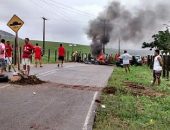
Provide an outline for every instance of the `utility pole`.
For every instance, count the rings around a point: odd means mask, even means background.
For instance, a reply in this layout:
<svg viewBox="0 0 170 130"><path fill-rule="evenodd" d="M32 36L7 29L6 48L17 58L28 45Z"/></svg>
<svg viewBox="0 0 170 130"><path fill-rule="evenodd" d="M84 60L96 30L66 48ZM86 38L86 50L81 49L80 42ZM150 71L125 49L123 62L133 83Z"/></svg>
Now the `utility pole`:
<svg viewBox="0 0 170 130"><path fill-rule="evenodd" d="M47 19L44 17L42 17L43 21L43 56L45 53L45 23Z"/></svg>
<svg viewBox="0 0 170 130"><path fill-rule="evenodd" d="M106 31L106 19L104 19L103 23L104 21L104 27L103 32L104 30L104 37L103 35L104 42L107 36ZM107 44L103 42L102 45L103 45L102 48L104 55L105 53L105 44Z"/></svg>
<svg viewBox="0 0 170 130"><path fill-rule="evenodd" d="M118 53L120 56L120 38L119 36L118 45Z"/></svg>

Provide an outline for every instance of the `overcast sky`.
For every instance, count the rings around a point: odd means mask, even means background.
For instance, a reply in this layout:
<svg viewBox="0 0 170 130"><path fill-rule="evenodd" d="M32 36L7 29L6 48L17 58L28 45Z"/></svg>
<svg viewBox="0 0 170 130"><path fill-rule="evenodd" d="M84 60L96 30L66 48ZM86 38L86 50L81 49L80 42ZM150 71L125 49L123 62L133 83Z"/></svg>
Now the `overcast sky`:
<svg viewBox="0 0 170 130"><path fill-rule="evenodd" d="M18 15L25 23L24 25L19 32L19 36L22 38L28 37L31 39L38 40L42 40L42 21L41 17L43 16L47 18L46 25L46 40L51 41L59 41L77 43L89 45L90 43L90 39L88 39L86 35L86 31L88 27L88 21L96 18L100 12L102 12L106 6L112 0L55 0L0 0L0 30L8 31L9 32L13 34L14 34L6 25L7 23L14 14ZM130 9L140 5L140 0L118 0L128 8ZM152 0L152 2L154 1L155 2L157 0Z"/></svg>

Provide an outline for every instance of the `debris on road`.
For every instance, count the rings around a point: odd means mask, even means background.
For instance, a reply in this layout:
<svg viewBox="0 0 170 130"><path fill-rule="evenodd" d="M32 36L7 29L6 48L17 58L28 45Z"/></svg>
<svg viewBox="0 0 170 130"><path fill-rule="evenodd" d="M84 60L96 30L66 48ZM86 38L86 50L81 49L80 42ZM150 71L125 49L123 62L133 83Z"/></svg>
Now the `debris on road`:
<svg viewBox="0 0 170 130"><path fill-rule="evenodd" d="M62 88L66 88L78 90L87 91L102 91L103 88L93 86L89 86L77 85L72 85L60 84L56 84L56 86Z"/></svg>
<svg viewBox="0 0 170 130"><path fill-rule="evenodd" d="M101 104L101 101L97 99L95 101L96 103Z"/></svg>
<svg viewBox="0 0 170 130"><path fill-rule="evenodd" d="M39 129L40 125L39 125L35 123L31 125L30 128L31 129Z"/></svg>
<svg viewBox="0 0 170 130"><path fill-rule="evenodd" d="M36 92L33 92L34 95L36 95Z"/></svg>
<svg viewBox="0 0 170 130"><path fill-rule="evenodd" d="M35 75L25 76L17 75L19 76L14 76L12 77L10 82L11 84L24 85L34 85L46 83L46 82L41 80L36 76Z"/></svg>
<svg viewBox="0 0 170 130"><path fill-rule="evenodd" d="M102 108L106 108L106 106L105 105L101 105Z"/></svg>
<svg viewBox="0 0 170 130"><path fill-rule="evenodd" d="M7 75L0 75L0 83L3 82L8 82L8 80L9 80Z"/></svg>

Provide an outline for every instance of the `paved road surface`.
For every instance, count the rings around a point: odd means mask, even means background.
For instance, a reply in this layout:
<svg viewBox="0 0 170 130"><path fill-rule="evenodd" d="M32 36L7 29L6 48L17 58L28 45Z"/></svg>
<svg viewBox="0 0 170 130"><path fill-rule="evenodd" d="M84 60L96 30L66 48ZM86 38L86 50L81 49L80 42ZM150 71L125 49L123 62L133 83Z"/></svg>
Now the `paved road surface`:
<svg viewBox="0 0 170 130"><path fill-rule="evenodd" d="M94 100L99 92L95 91L73 89L69 87L57 84L57 83L66 84L92 86L99 87L103 87L105 86L113 68L106 66L96 66L92 65L76 64L68 63L62 68L57 69L56 65L46 65L42 68L35 69L35 68L32 69L32 73L37 74L42 79L51 82L46 84L35 86L23 86L25 87L17 86L5 86L8 84L0 84L0 130L87 130L90 122L90 117L94 108ZM34 96L33 92L37 92Z"/></svg>
<svg viewBox="0 0 170 130"><path fill-rule="evenodd" d="M36 69L34 68L32 72L35 73L33 74L39 73L41 79L48 81L59 83L77 85L86 85L100 87L104 87L107 83L108 78L110 75L112 71L113 67L105 66L88 65L82 64L76 64L68 63L63 67L65 68L59 68L55 66L57 65L48 65L47 67L45 66L44 69L40 69L42 68ZM44 72L44 70L45 69L48 68L48 70Z"/></svg>

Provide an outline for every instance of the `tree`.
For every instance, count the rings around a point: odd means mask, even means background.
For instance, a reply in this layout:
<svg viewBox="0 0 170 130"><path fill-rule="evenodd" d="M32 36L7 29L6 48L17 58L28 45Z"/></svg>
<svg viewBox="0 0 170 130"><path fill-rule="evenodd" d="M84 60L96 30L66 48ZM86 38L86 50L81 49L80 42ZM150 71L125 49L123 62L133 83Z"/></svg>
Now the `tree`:
<svg viewBox="0 0 170 130"><path fill-rule="evenodd" d="M170 52L170 33L168 28L167 30L163 31L159 31L158 34L154 34L153 37L152 35L153 41L149 43L145 42L143 43L142 48L150 48L151 51L153 48L157 48L157 49L161 50L166 53L169 52Z"/></svg>

